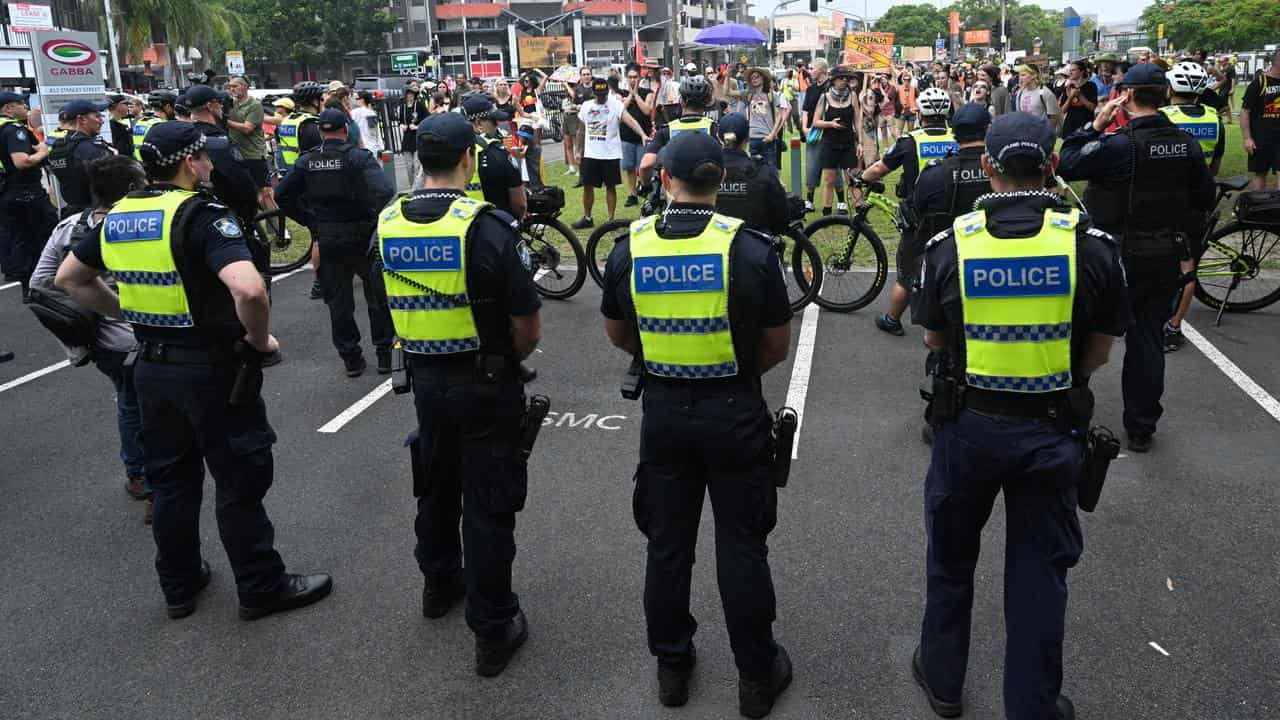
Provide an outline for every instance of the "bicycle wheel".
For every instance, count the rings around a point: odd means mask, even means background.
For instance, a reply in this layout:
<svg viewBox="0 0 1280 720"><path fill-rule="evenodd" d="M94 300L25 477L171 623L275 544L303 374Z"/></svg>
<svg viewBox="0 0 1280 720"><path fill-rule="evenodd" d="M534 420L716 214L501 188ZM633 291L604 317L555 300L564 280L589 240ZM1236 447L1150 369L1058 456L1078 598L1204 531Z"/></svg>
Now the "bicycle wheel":
<svg viewBox="0 0 1280 720"><path fill-rule="evenodd" d="M1264 308L1280 300L1280 228L1266 228L1244 225L1236 220L1215 230L1199 257L1196 272L1195 297L1212 309L1223 308L1225 312L1248 312Z"/></svg>
<svg viewBox="0 0 1280 720"><path fill-rule="evenodd" d="M603 288L604 272L608 257L619 240L629 237L630 220L616 219L605 223L596 229L589 237L586 248L587 269L592 278L599 287Z"/></svg>
<svg viewBox="0 0 1280 720"><path fill-rule="evenodd" d="M522 224L518 233L529 250L532 262L531 269L537 291L545 297L562 300L570 298L580 290L585 281L583 248L573 231L554 217L533 215Z"/></svg>
<svg viewBox="0 0 1280 720"><path fill-rule="evenodd" d="M798 312L816 299L823 281L823 270L822 259L816 248L798 228L790 228L785 234L775 237L775 249L779 254L782 264L792 311ZM790 266L791 273L784 271Z"/></svg>
<svg viewBox="0 0 1280 720"><path fill-rule="evenodd" d="M883 244L869 222L858 216L833 216L819 218L804 229L804 233L823 259L821 286L813 302L826 309L846 313L865 307L877 297L885 285L888 268L887 257Z"/></svg>
<svg viewBox="0 0 1280 720"><path fill-rule="evenodd" d="M290 272L299 268L311 260L311 236L308 230L299 226L288 227L284 213L280 209L261 213L255 217L254 231L258 241L266 245L270 252L269 275L276 275Z"/></svg>

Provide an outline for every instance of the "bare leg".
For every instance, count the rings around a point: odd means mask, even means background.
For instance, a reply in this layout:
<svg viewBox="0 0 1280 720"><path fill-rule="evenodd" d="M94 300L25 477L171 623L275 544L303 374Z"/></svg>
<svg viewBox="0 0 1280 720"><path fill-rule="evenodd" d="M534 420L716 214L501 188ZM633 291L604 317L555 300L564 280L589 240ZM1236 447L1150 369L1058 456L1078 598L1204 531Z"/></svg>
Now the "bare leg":
<svg viewBox="0 0 1280 720"><path fill-rule="evenodd" d="M822 172L823 198L823 206L824 210L829 211L832 205L836 173L836 169L824 169Z"/></svg>
<svg viewBox="0 0 1280 720"><path fill-rule="evenodd" d="M610 185L606 185L605 189L606 193L606 200L608 212L608 218L610 222L615 219L615 214L617 202L617 191L616 186Z"/></svg>
<svg viewBox="0 0 1280 720"><path fill-rule="evenodd" d="M894 283L892 288L892 292L888 314L894 321L900 321L910 301L911 292L900 284Z"/></svg>
<svg viewBox="0 0 1280 720"><path fill-rule="evenodd" d="M584 217L591 218L594 201L594 187L590 185L584 185L583 190L583 199Z"/></svg>

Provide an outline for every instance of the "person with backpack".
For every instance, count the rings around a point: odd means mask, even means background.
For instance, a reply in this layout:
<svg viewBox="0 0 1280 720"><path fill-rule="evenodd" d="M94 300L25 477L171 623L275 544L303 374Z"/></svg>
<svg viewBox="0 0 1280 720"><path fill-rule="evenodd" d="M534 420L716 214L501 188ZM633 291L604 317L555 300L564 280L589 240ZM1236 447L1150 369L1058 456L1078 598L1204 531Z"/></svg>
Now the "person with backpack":
<svg viewBox="0 0 1280 720"><path fill-rule="evenodd" d="M746 153L750 128L748 117L740 113L731 113L722 118L719 124L720 138L723 144L724 170L725 174L716 197L715 212L743 220L745 226L777 234L785 232L789 220L787 195L776 168L762 158Z"/></svg>
<svg viewBox="0 0 1280 720"><path fill-rule="evenodd" d="M130 323L91 313L72 301L65 292L54 286L54 280L59 266L80 239L96 232L111 206L131 191L142 189L147 183L144 168L132 156L108 154L85 165L82 171L92 197L91 206L66 218L56 225L44 248L31 277L31 309L39 321L57 337L72 365L79 368L91 362L111 381L116 397L116 410L120 441L120 456L126 475L125 490L134 500L146 500L143 523L150 526L152 517L151 488L146 479L141 414L131 366L126 365L125 358L137 343Z"/></svg>
<svg viewBox="0 0 1280 720"><path fill-rule="evenodd" d="M1056 130L1061 126L1062 112L1057 97L1050 88L1042 87L1040 79L1040 71L1035 67L1025 64L1018 67L1018 76L1019 88L1013 93L1011 110L1046 118Z"/></svg>
<svg viewBox="0 0 1280 720"><path fill-rule="evenodd" d="M789 106L782 94L772 90L773 76L767 68L753 67L746 73L746 86L740 89L733 87L729 78L725 79L723 89L726 98L736 98L742 100L745 106L743 110L750 121L750 150L753 155L759 155L779 169L781 160L779 139L788 116Z"/></svg>

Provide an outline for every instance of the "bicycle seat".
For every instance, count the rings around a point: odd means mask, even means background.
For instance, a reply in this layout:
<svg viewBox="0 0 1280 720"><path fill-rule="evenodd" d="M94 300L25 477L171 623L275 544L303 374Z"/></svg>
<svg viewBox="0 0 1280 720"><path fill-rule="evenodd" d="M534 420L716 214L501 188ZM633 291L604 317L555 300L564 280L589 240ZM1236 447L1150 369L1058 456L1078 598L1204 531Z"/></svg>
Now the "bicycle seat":
<svg viewBox="0 0 1280 720"><path fill-rule="evenodd" d="M1215 184L1220 187L1235 192L1243 191L1249 184L1249 180L1247 176L1233 176L1235 177L1216 179Z"/></svg>

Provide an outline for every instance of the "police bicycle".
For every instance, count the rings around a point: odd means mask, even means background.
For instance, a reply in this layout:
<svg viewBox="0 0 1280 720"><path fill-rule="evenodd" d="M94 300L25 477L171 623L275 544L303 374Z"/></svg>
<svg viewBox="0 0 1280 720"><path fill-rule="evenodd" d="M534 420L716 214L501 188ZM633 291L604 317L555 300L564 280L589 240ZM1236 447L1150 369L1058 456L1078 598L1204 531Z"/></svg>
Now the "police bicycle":
<svg viewBox="0 0 1280 720"><path fill-rule="evenodd" d="M791 309L795 313L817 299L824 277L821 256L803 231L799 213L793 213L794 219L785 232L773 237L773 248L783 268L791 267L791 273L784 272ZM597 285L603 288L605 265L614 247L620 240L630 237L631 219L616 219L605 223L595 230L588 240L586 250L586 268ZM650 184L648 195L641 207L641 218L658 214L666 204L656 170Z"/></svg>
<svg viewBox="0 0 1280 720"><path fill-rule="evenodd" d="M880 181L868 182L855 175L849 178L850 185L865 190L853 214L823 216L806 226L803 232L822 255L823 273L821 288L814 300L823 309L846 313L861 309L873 301L883 289L887 281L888 261L884 244L868 219L872 210L878 209L889 217L902 236L905 226L897 204L884 195L885 185Z"/></svg>
<svg viewBox="0 0 1280 720"><path fill-rule="evenodd" d="M1197 266L1195 272L1195 297L1203 304L1218 311L1216 321L1220 324L1223 312L1241 313L1262 309L1280 300L1280 192L1242 192L1249 182L1246 177L1216 180L1217 192L1215 208L1234 194L1241 193L1231 211L1231 220L1219 226L1224 211L1217 209L1210 215L1202 247L1197 249Z"/></svg>
<svg viewBox="0 0 1280 720"><path fill-rule="evenodd" d="M586 280L585 253L575 233L558 218L564 206L563 190L554 186L545 186L527 189L527 214L516 231L529 252L530 268L537 291L545 297L561 300L569 299L580 290Z"/></svg>
<svg viewBox="0 0 1280 720"><path fill-rule="evenodd" d="M254 219L253 232L256 241L269 249L270 259L268 274L273 276L287 273L299 269L311 260L311 240L309 232L296 228L290 229L283 211L278 209L259 213Z"/></svg>

